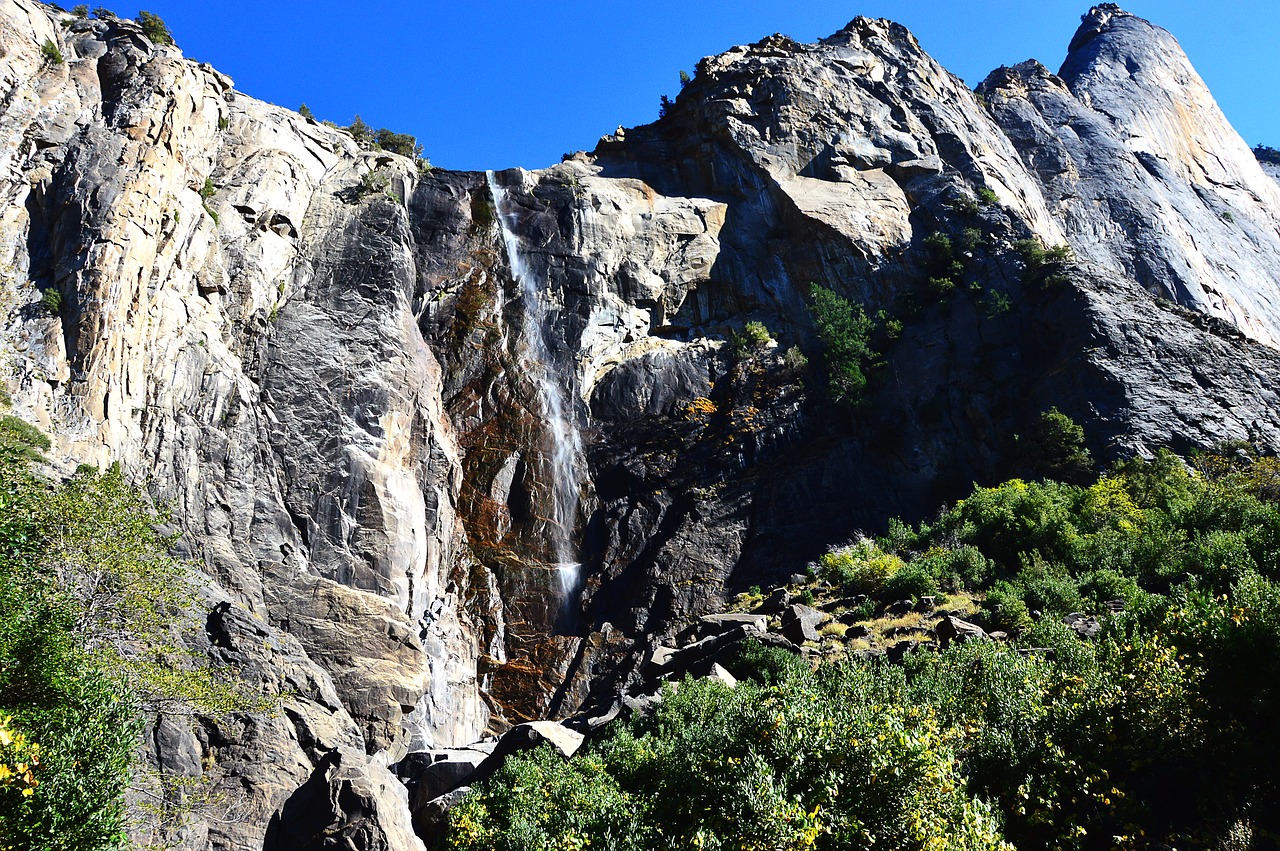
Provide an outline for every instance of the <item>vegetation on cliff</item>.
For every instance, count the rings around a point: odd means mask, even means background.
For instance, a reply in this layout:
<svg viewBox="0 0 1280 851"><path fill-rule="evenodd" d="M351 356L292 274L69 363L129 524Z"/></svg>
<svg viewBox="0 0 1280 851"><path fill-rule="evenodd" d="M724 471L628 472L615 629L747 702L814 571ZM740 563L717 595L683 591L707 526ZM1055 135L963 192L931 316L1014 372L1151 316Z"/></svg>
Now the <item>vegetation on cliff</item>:
<svg viewBox="0 0 1280 851"><path fill-rule="evenodd" d="M180 643L197 627L196 593L188 567L166 554L172 541L156 530L157 519L144 498L125 482L118 466L104 472L85 466L64 482L48 479L32 469L50 443L40 432L13 416L0 417L0 849L63 848L85 851L123 847L130 816L126 796L142 770L137 758L147 714L218 713L250 704ZM151 820L173 815L162 801L146 817Z"/></svg>

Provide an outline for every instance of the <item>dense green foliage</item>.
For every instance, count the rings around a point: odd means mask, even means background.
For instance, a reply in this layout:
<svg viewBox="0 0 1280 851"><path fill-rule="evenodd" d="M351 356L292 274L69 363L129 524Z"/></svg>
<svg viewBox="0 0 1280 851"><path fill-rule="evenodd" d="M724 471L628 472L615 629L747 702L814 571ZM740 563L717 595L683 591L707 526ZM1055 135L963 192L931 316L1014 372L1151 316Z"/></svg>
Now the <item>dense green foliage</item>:
<svg viewBox="0 0 1280 851"><path fill-rule="evenodd" d="M794 656L758 645L745 651L733 673L754 678L731 690L713 681L685 681L651 717L620 724L587 745L587 755L566 763L548 751L516 758L451 814L450 848L630 848L945 848L1100 849L1153 847L1266 848L1280 833L1280 589L1280 461L1244 453L1183 461L1169 454L1122 463L1089 485L1015 480L976 491L927 525L890 524L889 535L836 548L818 564L821 580L886 601L909 591L969 588L983 603L978 620L1013 632L1010 643L970 642L932 653L909 653L903 665L827 663L814 670ZM1061 621L1068 612L1094 613L1103 632L1085 641Z"/></svg>
<svg viewBox="0 0 1280 851"><path fill-rule="evenodd" d="M549 749L509 760L500 772L452 813L449 847L525 851L591 847L643 850L665 848L746 849L861 848L1000 849L997 823L989 808L966 795L951 742L933 712L896 701L878 669L850 667L811 672L795 668L771 686L746 681L733 690L715 681L687 681L667 693L654 716L624 725L567 764Z"/></svg>
<svg viewBox="0 0 1280 851"><path fill-rule="evenodd" d="M739 358L745 357L765 346L773 340L773 336L766 326L761 321L750 321L745 323L741 332L735 332L731 334L730 343L730 350L734 357Z"/></svg>
<svg viewBox="0 0 1280 851"><path fill-rule="evenodd" d="M1019 463L1036 475L1076 483L1087 481L1095 469L1093 460L1085 444L1084 429L1054 406L1041 414L1032 432L1019 440Z"/></svg>
<svg viewBox="0 0 1280 851"><path fill-rule="evenodd" d="M1280 151L1273 147L1259 144L1252 149L1256 159L1260 162L1271 164L1280 165Z"/></svg>
<svg viewBox="0 0 1280 851"><path fill-rule="evenodd" d="M867 382L866 371L877 355L870 345L874 324L860 305L856 306L834 292L814 283L810 289L811 303L809 309L823 347L823 363L827 373L830 398L838 404L853 406L860 402Z"/></svg>
<svg viewBox="0 0 1280 851"><path fill-rule="evenodd" d="M166 554L170 542L155 530L156 519L143 498L126 484L118 467L103 472L85 466L66 482L48 481L29 467L50 444L42 434L13 416L0 417L0 720L0 849L109 849L123 846L127 819L125 793L137 768L135 761L145 712L198 712L213 714L250 705L180 644L182 634L198 627L194 588L187 567Z"/></svg>
<svg viewBox="0 0 1280 851"><path fill-rule="evenodd" d="M1023 283L1038 286L1048 289L1065 284L1067 279L1064 273L1066 265L1072 257L1070 248L1064 244L1047 248L1037 239L1023 239L1014 243L1014 248L1024 263Z"/></svg>

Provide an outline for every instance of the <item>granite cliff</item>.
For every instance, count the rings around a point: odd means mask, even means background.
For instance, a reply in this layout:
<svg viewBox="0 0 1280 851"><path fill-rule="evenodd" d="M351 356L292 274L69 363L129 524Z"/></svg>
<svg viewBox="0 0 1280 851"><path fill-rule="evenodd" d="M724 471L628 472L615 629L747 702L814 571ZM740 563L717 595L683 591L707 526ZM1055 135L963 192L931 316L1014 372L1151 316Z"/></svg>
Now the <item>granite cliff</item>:
<svg viewBox="0 0 1280 851"><path fill-rule="evenodd" d="M427 747L465 744L521 721L607 707L636 676L643 653L734 591L797 571L826 547L896 516L919 517L978 482L1008 474L1015 441L1052 405L1080 421L1100 458L1245 439L1280 448L1280 190L1233 131L1170 34L1109 4L1090 9L1057 76L1035 62L997 71L974 93L929 57L904 27L862 17L816 45L774 36L706 60L663 117L537 172L420 172L410 158L360 148L350 135L237 92L229 78L149 39L133 21L78 19L32 0L0 0L0 271L5 379L18 411L52 435L62 464L119 462L180 523L184 551L208 574L208 630L192 641L284 707L277 715L154 723L148 743L164 770L205 778L234 805L234 817L201 814L174 839L189 848L331 847L415 849L404 789L387 767ZM816 283L898 321L860 407L850 412L826 400L807 297ZM1075 259L1048 283L1018 250L1030 241L1071 248ZM749 321L764 322L777 344L738 354L726 342ZM952 247L938 273L938 234ZM558 538L577 552L569 570Z"/></svg>

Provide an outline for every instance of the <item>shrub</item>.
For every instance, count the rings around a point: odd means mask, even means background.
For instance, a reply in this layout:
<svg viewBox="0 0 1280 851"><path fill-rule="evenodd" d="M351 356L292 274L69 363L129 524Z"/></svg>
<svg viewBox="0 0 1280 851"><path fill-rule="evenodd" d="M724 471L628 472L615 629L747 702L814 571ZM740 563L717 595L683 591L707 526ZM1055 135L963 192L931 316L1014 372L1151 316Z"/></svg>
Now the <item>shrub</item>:
<svg viewBox="0 0 1280 851"><path fill-rule="evenodd" d="M865 370L877 356L869 344L873 326L865 311L830 290L815 284L811 286L811 303L809 309L823 345L824 365L827 372L830 398L838 404L853 407L860 403L867 382Z"/></svg>
<svg viewBox="0 0 1280 851"><path fill-rule="evenodd" d="M299 115L306 119L315 120L314 112L304 103L299 106L298 111Z"/></svg>
<svg viewBox="0 0 1280 851"><path fill-rule="evenodd" d="M901 704L884 705L884 698L901 688L901 680L851 668L821 678L799 670L768 689L745 680L734 690L712 680L685 680L675 692L668 688L651 718L636 717L588 747L581 769L564 768L547 757L520 757L513 778L495 778L480 785L467 801L450 813L449 848L568 848L589 838L592 847L627 848L784 849L919 848L1004 849L991 809L967 796L945 733L930 714ZM599 834L569 833L568 826L598 825ZM484 819L475 819L477 799L485 804ZM631 831L605 834L621 823ZM588 783L567 774L587 775Z"/></svg>
<svg viewBox="0 0 1280 851"><path fill-rule="evenodd" d="M357 193L362 196L389 192L390 180L385 172L375 169L364 173L361 177L361 181Z"/></svg>
<svg viewBox="0 0 1280 851"><path fill-rule="evenodd" d="M1280 165L1280 151L1272 147L1259 144L1252 149L1256 159L1260 162L1278 165Z"/></svg>
<svg viewBox="0 0 1280 851"><path fill-rule="evenodd" d="M789 369L796 371L800 371L807 367L808 363L808 359L799 348L795 346L791 346L784 352L783 359L784 365Z"/></svg>
<svg viewBox="0 0 1280 851"><path fill-rule="evenodd" d="M890 580L905 564L899 556L886 553L872 540L864 538L856 542L836 549L819 557L819 576L823 581L852 593L877 594L883 591Z"/></svg>
<svg viewBox="0 0 1280 851"><path fill-rule="evenodd" d="M50 439L38 429L16 416L5 414L0 416L0 465L7 466L17 463L42 463L47 461L42 453L51 447Z"/></svg>
<svg viewBox="0 0 1280 851"><path fill-rule="evenodd" d="M760 321L748 321L743 327L742 332L731 334L731 350L735 357L745 357L755 350L760 349L774 339L766 326Z"/></svg>
<svg viewBox="0 0 1280 851"><path fill-rule="evenodd" d="M74 5L71 11L76 18L83 19L87 19L89 15L89 7L84 4Z"/></svg>
<svg viewBox="0 0 1280 851"><path fill-rule="evenodd" d="M1013 246L1015 251L1021 258L1024 264L1023 283L1029 285L1038 285L1044 288L1052 288L1066 283L1067 279L1063 273L1066 264L1071 260L1072 254L1068 245L1062 245L1046 248L1040 240L1035 238L1016 241Z"/></svg>
<svg viewBox="0 0 1280 851"><path fill-rule="evenodd" d="M1089 477L1093 468L1093 458L1086 447L1083 428L1054 406L1042 413L1032 434L1021 443L1021 458L1031 471L1041 476L1073 482L1083 481Z"/></svg>
<svg viewBox="0 0 1280 851"><path fill-rule="evenodd" d="M0 847L114 849L123 845L126 816L125 790L134 771L144 712L200 712L216 716L229 710L266 709L227 685L176 640L204 628L195 606L195 587L187 567L164 552L171 542L155 532L156 519L143 498L126 485L117 467L104 472L84 466L65 482L44 481L27 467L49 439L7 417L0 421L0 715L39 747L39 765L32 769L35 786L0 783Z"/></svg>
<svg viewBox="0 0 1280 851"><path fill-rule="evenodd" d="M373 145L380 149L414 159L419 158L423 151L423 146L417 142L416 138L409 134L397 133L382 127L372 134Z"/></svg>
<svg viewBox="0 0 1280 851"><path fill-rule="evenodd" d="M46 63L52 65L62 64L65 61L63 55L56 43L50 38L46 38L41 47L41 55Z"/></svg>
<svg viewBox="0 0 1280 851"><path fill-rule="evenodd" d="M938 578L928 561L914 560L905 564L893 573L885 583L885 593L897 599L919 599L920 597L936 595L939 590Z"/></svg>
<svg viewBox="0 0 1280 851"><path fill-rule="evenodd" d="M996 193L990 188L983 187L976 191L977 197L980 203L985 206L992 206L998 204L999 199Z"/></svg>
<svg viewBox="0 0 1280 851"><path fill-rule="evenodd" d="M114 12L104 7L100 6L94 8L93 13L94 17L101 20L115 20L117 17Z"/></svg>
<svg viewBox="0 0 1280 851"><path fill-rule="evenodd" d="M152 42L162 45L172 45L174 41L170 30L161 18L157 15L147 11L139 11L137 20L144 33Z"/></svg>
<svg viewBox="0 0 1280 851"><path fill-rule="evenodd" d="M1017 583L1021 588L1021 596L1023 601L1030 610L1039 611L1047 615L1061 616L1082 609L1082 601L1077 583L1063 568L1046 564L1042 561L1036 559L1033 564L1021 571L1017 578Z"/></svg>
<svg viewBox="0 0 1280 851"><path fill-rule="evenodd" d="M986 593L983 603L986 623L991 629L1004 631L1014 634L1020 633L1032 625L1029 608L1022 598L1022 587L1005 581L997 581Z"/></svg>
<svg viewBox="0 0 1280 851"><path fill-rule="evenodd" d="M919 566L937 585L952 590L973 589L980 587L990 576L993 567L977 548L968 545L955 548L934 545L915 557L909 562L909 566ZM930 591L924 594L935 593Z"/></svg>
<svg viewBox="0 0 1280 851"><path fill-rule="evenodd" d="M62 296L60 291L53 288L45 289L41 294L41 304L49 314L57 316L60 313L62 304Z"/></svg>

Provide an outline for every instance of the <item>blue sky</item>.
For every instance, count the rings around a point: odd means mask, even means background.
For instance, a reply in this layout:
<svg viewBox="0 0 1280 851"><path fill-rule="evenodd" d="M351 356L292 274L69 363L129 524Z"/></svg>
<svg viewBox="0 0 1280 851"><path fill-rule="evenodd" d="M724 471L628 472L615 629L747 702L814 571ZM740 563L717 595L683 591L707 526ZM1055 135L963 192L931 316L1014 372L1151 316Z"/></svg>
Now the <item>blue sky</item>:
<svg viewBox="0 0 1280 851"><path fill-rule="evenodd" d="M699 58L777 32L808 42L835 32L856 15L891 18L909 27L932 55L973 87L997 66L1035 57L1055 71L1088 3L1057 0L854 0L840 3L823 0L651 0L647 2L494 0L412 2L372 0L360 3L235 0L147 0L146 8L166 19L187 56L208 62L234 78L239 91L295 109L303 101L319 116L347 124L357 112L370 124L417 135L434 165L458 169L541 167L558 161L563 152L593 148L600 134L654 120L661 94L675 95L680 69L692 71ZM1255 0L1216 4L1186 0L1134 0L1120 5L1172 31L1247 142L1280 146L1280 112L1274 108L1280 86L1280 2ZM121 15L134 15L135 9L114 8Z"/></svg>

